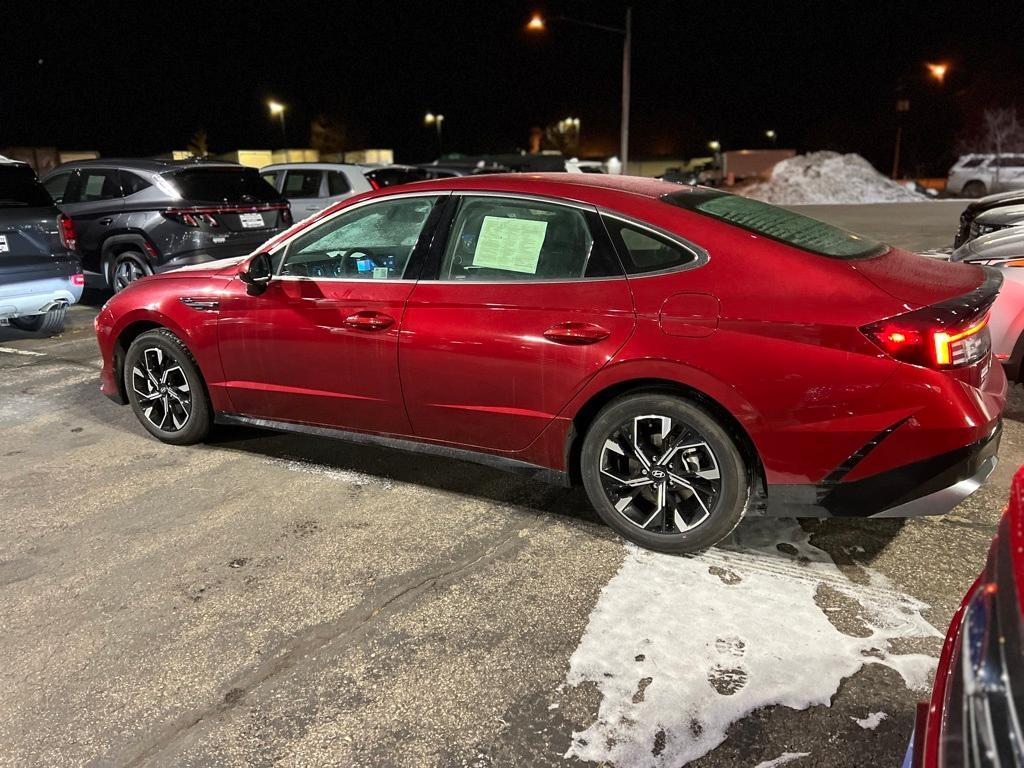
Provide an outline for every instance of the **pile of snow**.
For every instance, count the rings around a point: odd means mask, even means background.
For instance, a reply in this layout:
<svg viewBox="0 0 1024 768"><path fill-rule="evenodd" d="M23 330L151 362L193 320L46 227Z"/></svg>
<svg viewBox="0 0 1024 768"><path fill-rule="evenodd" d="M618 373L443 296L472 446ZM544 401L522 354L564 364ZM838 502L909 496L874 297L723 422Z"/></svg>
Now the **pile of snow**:
<svg viewBox="0 0 1024 768"><path fill-rule="evenodd" d="M814 706L829 706L842 681L870 663L897 671L911 690L925 691L937 660L928 655L898 652L894 641L906 638L942 638L942 634L921 616L926 604L895 589L882 575L864 567L860 584L849 579L826 552L812 545L807 534L794 520L750 519L721 546L695 557L675 557L628 546L624 565L603 590L578 648L571 657L568 684L594 683L603 696L596 722L574 734L566 756L608 765L676 768L709 752L724 740L730 725L758 709L776 704L799 710ZM842 605L857 618L846 634L833 624L828 613ZM884 716L878 712L858 722L865 728L875 728ZM776 766L805 756L791 752L766 764Z"/></svg>
<svg viewBox="0 0 1024 768"><path fill-rule="evenodd" d="M930 199L880 174L868 161L856 154L840 154L829 150L794 156L776 163L770 180L752 185L744 191L747 196L770 203L787 205L798 204L903 202L917 202Z"/></svg>

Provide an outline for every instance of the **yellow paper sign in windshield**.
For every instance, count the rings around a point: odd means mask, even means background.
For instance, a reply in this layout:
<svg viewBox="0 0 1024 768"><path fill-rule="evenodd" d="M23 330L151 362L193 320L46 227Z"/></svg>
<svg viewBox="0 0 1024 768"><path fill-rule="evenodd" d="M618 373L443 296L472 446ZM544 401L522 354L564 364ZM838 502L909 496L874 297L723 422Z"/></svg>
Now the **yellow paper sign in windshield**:
<svg viewBox="0 0 1024 768"><path fill-rule="evenodd" d="M541 249L545 238L547 222L531 220L485 216L481 228L473 259L473 266L532 274L536 273Z"/></svg>

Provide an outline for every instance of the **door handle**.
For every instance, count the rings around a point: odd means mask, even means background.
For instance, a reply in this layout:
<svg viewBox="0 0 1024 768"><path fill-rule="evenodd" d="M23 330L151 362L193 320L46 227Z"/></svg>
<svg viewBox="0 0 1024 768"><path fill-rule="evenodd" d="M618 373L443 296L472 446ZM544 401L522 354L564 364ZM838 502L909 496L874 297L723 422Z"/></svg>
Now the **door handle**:
<svg viewBox="0 0 1024 768"><path fill-rule="evenodd" d="M107 217L100 220L99 224L106 226L112 224L113 220L113 218L109 217Z"/></svg>
<svg viewBox="0 0 1024 768"><path fill-rule="evenodd" d="M345 325L359 330L372 331L382 330L391 326L394 322L394 318L385 314L373 311L361 311L347 317L344 321Z"/></svg>
<svg viewBox="0 0 1024 768"><path fill-rule="evenodd" d="M549 340L558 343L576 345L592 344L604 340L611 334L609 330L595 324L570 321L553 325L542 334Z"/></svg>

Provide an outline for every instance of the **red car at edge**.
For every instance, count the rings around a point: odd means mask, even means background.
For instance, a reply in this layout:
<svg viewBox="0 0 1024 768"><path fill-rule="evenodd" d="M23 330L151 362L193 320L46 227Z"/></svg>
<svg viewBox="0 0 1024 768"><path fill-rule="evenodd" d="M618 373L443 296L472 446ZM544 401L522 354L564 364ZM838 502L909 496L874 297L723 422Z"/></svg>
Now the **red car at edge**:
<svg viewBox="0 0 1024 768"><path fill-rule="evenodd" d="M143 279L109 300L95 321L103 358L102 391L116 402L129 403L146 429L161 440L182 445L202 440L213 423L248 424L475 460L565 484L580 483L605 522L641 546L672 552L696 551L720 541L746 515L827 516L904 516L945 512L978 487L995 465L1007 384L1000 366L993 366L986 320L1002 278L978 266L934 262L771 205L715 190L628 177L542 174L463 177L394 187L352 198L290 229L244 260L215 261Z"/></svg>
<svg viewBox="0 0 1024 768"><path fill-rule="evenodd" d="M931 700L919 705L912 747L904 760L903 768L1008 768L1024 765L1024 730L1020 714L1024 711L1024 467L1015 475L1008 506L990 548L986 566L953 616L937 668Z"/></svg>

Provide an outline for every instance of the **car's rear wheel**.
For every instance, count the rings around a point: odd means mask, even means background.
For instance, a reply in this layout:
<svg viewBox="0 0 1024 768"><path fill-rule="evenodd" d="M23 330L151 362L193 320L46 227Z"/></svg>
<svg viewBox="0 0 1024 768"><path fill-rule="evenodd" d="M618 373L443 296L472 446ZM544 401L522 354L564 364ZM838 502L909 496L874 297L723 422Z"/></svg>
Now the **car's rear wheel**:
<svg viewBox="0 0 1024 768"><path fill-rule="evenodd" d="M962 192L965 197L972 198L979 198L985 196L986 192L986 188L983 182L975 180L976 181L971 181L964 185Z"/></svg>
<svg viewBox="0 0 1024 768"><path fill-rule="evenodd" d="M581 452L581 473L587 494L603 520L625 538L646 548L673 553L698 552L720 541L732 531L745 514L750 493L750 481L743 457L725 429L706 411L683 398L660 394L626 395L608 404L597 416L586 433Z"/></svg>
<svg viewBox="0 0 1024 768"><path fill-rule="evenodd" d="M136 280L154 273L143 255L134 251L127 251L117 255L113 260L109 271L108 282L111 289L118 293Z"/></svg>
<svg viewBox="0 0 1024 768"><path fill-rule="evenodd" d="M64 327L67 311L65 306L51 308L45 313L36 315L24 316L10 319L11 324L20 330L50 334L60 333Z"/></svg>
<svg viewBox="0 0 1024 768"><path fill-rule="evenodd" d="M145 428L158 439L171 444L184 445L201 441L209 431L211 419L211 409L199 370L189 350L175 334L166 329L156 329L142 334L133 341L126 354L123 373L125 390L134 413Z"/></svg>

